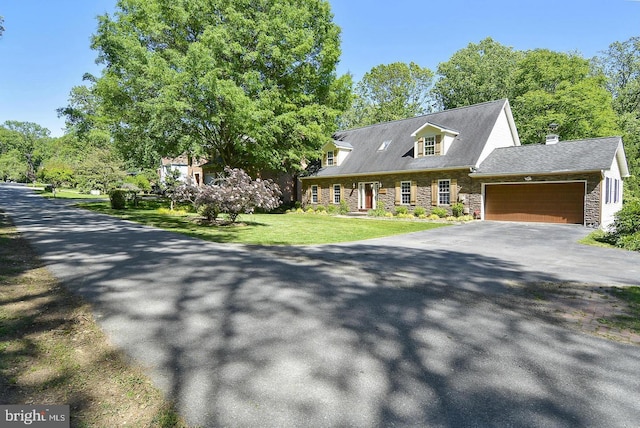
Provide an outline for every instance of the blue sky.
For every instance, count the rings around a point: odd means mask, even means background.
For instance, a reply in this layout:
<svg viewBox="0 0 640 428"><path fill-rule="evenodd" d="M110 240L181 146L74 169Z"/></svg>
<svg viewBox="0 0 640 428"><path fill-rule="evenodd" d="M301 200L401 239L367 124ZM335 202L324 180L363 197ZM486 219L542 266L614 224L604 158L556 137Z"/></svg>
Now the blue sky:
<svg viewBox="0 0 640 428"><path fill-rule="evenodd" d="M623 41L640 34L640 0L450 0L444 1L412 0L379 1L375 0L330 0L335 21L342 29L342 58L338 68L339 75L351 71L356 81L374 66L398 61L415 62L434 71L439 63L447 60L459 49L488 37L519 50L546 48L562 52L577 51L587 58L597 55L615 41ZM5 33L0 42L0 122L14 120L35 122L50 129L53 137L63 134L64 120L57 118L55 109L65 105L71 88L82 83L82 75L86 72L97 74L101 71L95 64L96 53L89 48L90 38L96 27L96 16L113 10L116 0L3 0L0 4L0 13L5 19Z"/></svg>

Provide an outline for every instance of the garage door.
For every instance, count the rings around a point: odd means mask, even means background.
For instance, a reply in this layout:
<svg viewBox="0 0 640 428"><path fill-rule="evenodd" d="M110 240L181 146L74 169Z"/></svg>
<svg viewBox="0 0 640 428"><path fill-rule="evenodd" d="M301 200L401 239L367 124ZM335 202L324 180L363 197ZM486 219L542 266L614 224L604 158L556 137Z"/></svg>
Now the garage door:
<svg viewBox="0 0 640 428"><path fill-rule="evenodd" d="M584 224L584 205L585 187L584 183L549 183L537 184L516 184L486 185L485 190L485 219L490 220L535 222Z"/></svg>

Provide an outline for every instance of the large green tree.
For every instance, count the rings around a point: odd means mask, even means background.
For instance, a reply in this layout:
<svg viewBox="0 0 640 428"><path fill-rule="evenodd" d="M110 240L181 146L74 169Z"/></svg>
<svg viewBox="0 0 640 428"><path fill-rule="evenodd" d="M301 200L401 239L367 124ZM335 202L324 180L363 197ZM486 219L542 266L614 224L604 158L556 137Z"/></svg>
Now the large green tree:
<svg viewBox="0 0 640 428"><path fill-rule="evenodd" d="M28 180L35 181L36 177L36 170L41 160L41 153L49 138L50 131L42 126L32 122L7 121L2 125L8 133L3 134L11 139L2 143L10 150L13 149L19 153L25 160L27 167L26 176Z"/></svg>
<svg viewBox="0 0 640 428"><path fill-rule="evenodd" d="M121 150L129 157L150 164L157 161L157 155L176 155L187 150L195 155L203 155L220 164L253 170L263 168L293 169L300 166L301 160L317 156L317 150L329 137L348 98L348 78L337 78L335 70L340 54L339 39L340 29L333 23L329 3L325 0L288 1L283 0L119 0L113 16L100 16L98 28L91 45L99 52L99 62L105 65L104 73L96 82L96 92L102 103L103 112L110 120L112 134Z"/></svg>
<svg viewBox="0 0 640 428"><path fill-rule="evenodd" d="M433 92L441 107L448 109L510 97L512 87L512 77L522 53L499 43L490 38L486 38L478 43L470 43L467 47L455 52L449 60L438 65L437 73L439 77L434 86Z"/></svg>
<svg viewBox="0 0 640 428"><path fill-rule="evenodd" d="M375 67L365 74L360 82L356 85L352 105L341 118L341 127L345 128L369 125L375 123L400 119L428 113L433 110L433 101L431 97L431 88L433 81L433 72L412 62L408 64L399 62L386 65L382 64Z"/></svg>
<svg viewBox="0 0 640 428"><path fill-rule="evenodd" d="M514 115L523 144L541 143L549 132L549 126L554 122L557 126L557 132L563 140L616 135L618 130L611 94L605 89L605 77L599 73L592 73L589 61L576 54L555 52L543 48L526 52L518 64L513 76L512 100Z"/></svg>
<svg viewBox="0 0 640 428"><path fill-rule="evenodd" d="M613 42L603 54L594 61L597 67L604 72L607 78L607 87L613 96L615 109L618 114L618 123L622 133L626 153L630 169L631 177L624 182L627 188L626 195L632 198L640 198L640 37L633 37L623 42Z"/></svg>

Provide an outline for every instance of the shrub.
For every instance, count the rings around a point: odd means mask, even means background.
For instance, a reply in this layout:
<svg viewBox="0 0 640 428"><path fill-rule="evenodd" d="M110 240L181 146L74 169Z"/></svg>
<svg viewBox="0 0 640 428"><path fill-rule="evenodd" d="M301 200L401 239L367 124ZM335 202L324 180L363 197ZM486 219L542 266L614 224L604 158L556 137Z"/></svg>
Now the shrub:
<svg viewBox="0 0 640 428"><path fill-rule="evenodd" d="M626 203L621 210L616 213L612 229L605 237L604 241L619 247L634 251L640 251L640 201L631 201Z"/></svg>
<svg viewBox="0 0 640 428"><path fill-rule="evenodd" d="M394 217L393 216L393 213L389 212L384 212L383 217L390 218Z"/></svg>
<svg viewBox="0 0 640 428"><path fill-rule="evenodd" d="M403 215L408 213L408 208L405 206L399 206L395 208L395 213L398 215Z"/></svg>
<svg viewBox="0 0 640 428"><path fill-rule="evenodd" d="M320 206L317 206L315 210L317 214L318 213L324 212L326 211L326 207L322 205L318 205Z"/></svg>
<svg viewBox="0 0 640 428"><path fill-rule="evenodd" d="M109 192L110 204L112 209L121 210L125 209L126 205L126 191L120 190L113 190Z"/></svg>
<svg viewBox="0 0 640 428"><path fill-rule="evenodd" d="M640 231L630 235L625 235L619 238L618 243L617 243L619 247L624 248L628 250L635 251L640 251Z"/></svg>
<svg viewBox="0 0 640 428"><path fill-rule="evenodd" d="M421 207L416 207L414 210L414 215L417 217L425 216L426 212L425 208Z"/></svg>
<svg viewBox="0 0 640 428"><path fill-rule="evenodd" d="M464 204L460 202L459 202L452 204L451 208L453 216L458 217L459 217L463 214L464 208Z"/></svg>
<svg viewBox="0 0 640 428"><path fill-rule="evenodd" d="M326 211L328 214L335 215L338 211L338 207L334 205L329 205L328 207L327 205Z"/></svg>
<svg viewBox="0 0 640 428"><path fill-rule="evenodd" d="M436 214L430 214L427 218L427 219L432 220L437 220L441 218Z"/></svg>
<svg viewBox="0 0 640 428"><path fill-rule="evenodd" d="M157 209L158 214L166 215L171 216L182 216L187 215L187 210L177 209L172 210L168 208L166 208L162 207Z"/></svg>
<svg viewBox="0 0 640 428"><path fill-rule="evenodd" d="M307 213L311 213L311 214L315 213L315 211L313 207L308 207L305 212Z"/></svg>
<svg viewBox="0 0 640 428"><path fill-rule="evenodd" d="M465 215L458 218L459 221L464 221L466 222L475 220L473 219L475 218L471 215Z"/></svg>
<svg viewBox="0 0 640 428"><path fill-rule="evenodd" d="M342 215L347 215L350 210L347 202L343 200L340 201L339 209L339 213Z"/></svg>
<svg viewBox="0 0 640 428"><path fill-rule="evenodd" d="M441 207L434 207L431 212L432 215L435 215L439 217L437 218L443 218L447 216L448 214L446 209Z"/></svg>
<svg viewBox="0 0 640 428"><path fill-rule="evenodd" d="M448 216L444 219L447 221L457 221L458 219L457 217L453 216Z"/></svg>
<svg viewBox="0 0 640 428"><path fill-rule="evenodd" d="M270 180L252 179L247 173L240 169L225 168L226 176L211 184L196 188L196 196L194 202L197 207L203 207L203 215L209 219L215 219L219 213L227 214L231 223L235 222L240 213L253 213L256 208L267 210L273 210L279 206L281 193L279 187ZM190 189L185 189L187 194L190 194Z"/></svg>
<svg viewBox="0 0 640 428"><path fill-rule="evenodd" d="M404 219L413 219L414 217L414 215L410 213L400 213L402 214L397 214L397 218Z"/></svg>
<svg viewBox="0 0 640 428"><path fill-rule="evenodd" d="M384 217L386 213L383 207L379 206L375 209L369 210L367 214L370 216L375 217Z"/></svg>

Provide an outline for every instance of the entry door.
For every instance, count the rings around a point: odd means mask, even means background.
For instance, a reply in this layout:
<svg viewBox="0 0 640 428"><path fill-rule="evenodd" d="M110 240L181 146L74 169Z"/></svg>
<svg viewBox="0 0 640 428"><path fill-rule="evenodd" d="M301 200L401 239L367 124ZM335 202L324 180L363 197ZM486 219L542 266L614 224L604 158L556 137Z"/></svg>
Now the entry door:
<svg viewBox="0 0 640 428"><path fill-rule="evenodd" d="M365 209L373 209L373 196L374 194L373 189L373 185L370 183L366 183L365 186Z"/></svg>

